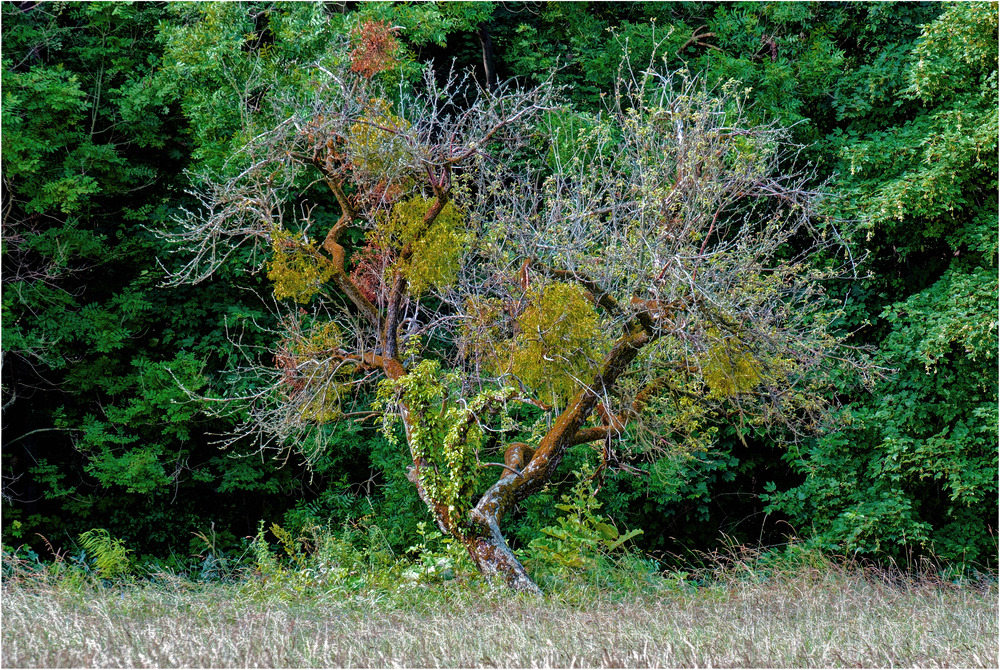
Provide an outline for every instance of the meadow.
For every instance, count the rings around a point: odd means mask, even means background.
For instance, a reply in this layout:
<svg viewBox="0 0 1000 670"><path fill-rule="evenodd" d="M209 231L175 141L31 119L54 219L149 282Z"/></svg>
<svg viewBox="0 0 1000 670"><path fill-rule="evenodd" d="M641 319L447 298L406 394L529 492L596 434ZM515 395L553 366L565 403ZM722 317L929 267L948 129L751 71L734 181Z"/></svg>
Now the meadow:
<svg viewBox="0 0 1000 670"><path fill-rule="evenodd" d="M750 554L708 562L693 572L643 570L641 561L626 561L575 575L552 575L542 580L545 596L513 595L462 573L451 579L420 580L400 567L370 571L313 566L274 573L248 572L235 579L206 582L162 573L139 580L109 581L74 573L6 571L3 592L2 666L7 667L748 667L998 667L997 583L994 577L947 581L933 570L884 570L826 558L778 562Z"/></svg>

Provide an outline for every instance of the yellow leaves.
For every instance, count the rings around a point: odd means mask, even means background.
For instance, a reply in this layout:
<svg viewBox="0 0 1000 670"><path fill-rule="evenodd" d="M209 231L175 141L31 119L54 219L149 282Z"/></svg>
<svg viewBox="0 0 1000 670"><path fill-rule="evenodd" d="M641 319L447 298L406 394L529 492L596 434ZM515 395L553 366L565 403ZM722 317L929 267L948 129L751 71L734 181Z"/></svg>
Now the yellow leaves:
<svg viewBox="0 0 1000 670"><path fill-rule="evenodd" d="M569 398L579 385L578 379L584 378L588 382L596 363L602 356L600 320L594 307L579 287L571 284L553 283L547 286L530 289L528 295L529 305L517 320L521 331L516 338L511 349L511 369L530 386L551 396L552 401L563 401Z"/></svg>
<svg viewBox="0 0 1000 670"><path fill-rule="evenodd" d="M706 354L702 367L705 381L713 395L724 397L730 397L751 391L763 380L761 362L737 342L729 339L723 339L713 343Z"/></svg>
<svg viewBox="0 0 1000 670"><path fill-rule="evenodd" d="M590 383L594 373L608 346L598 313L582 289L574 284L554 282L531 287L526 295L528 305L516 316L514 337L503 337L504 306L499 300L484 300L469 304L468 313L474 317L465 324L463 336L468 353L479 359L488 371L498 376L511 374L536 393L541 401L557 406L561 405L575 393L582 383Z"/></svg>
<svg viewBox="0 0 1000 670"><path fill-rule="evenodd" d="M279 299L291 298L300 303L307 303L333 276L335 268L331 260L321 254L313 242L300 240L288 231L276 228L270 233L274 255L268 266L267 277L273 281L275 297Z"/></svg>
<svg viewBox="0 0 1000 670"><path fill-rule="evenodd" d="M355 371L355 365L341 362L337 353L343 345L343 335L334 322L324 322L314 326L305 333L299 332L289 336L282 344L276 357L277 368L283 372L283 382L295 399L296 410L301 420L323 423L339 420L342 416L340 399L342 383Z"/></svg>
<svg viewBox="0 0 1000 670"><path fill-rule="evenodd" d="M394 205L390 215L374 234L385 247L401 250L410 244L411 250L408 260L404 261L400 268L408 282L410 292L414 295L419 295L431 288L443 288L454 282L460 269L462 256L471 238L466 229L466 214L451 202L447 202L428 227L425 221L436 200L418 195Z"/></svg>
<svg viewBox="0 0 1000 670"><path fill-rule="evenodd" d="M345 148L349 160L357 169L375 175L391 175L399 172L399 167L407 161L408 152L402 134L410 128L410 124L407 120L392 113L389 104L383 100L373 100L373 109L360 120L350 126Z"/></svg>
<svg viewBox="0 0 1000 670"><path fill-rule="evenodd" d="M414 245L414 252L404 273L408 280L411 292L416 295L422 294L430 287L444 287L454 282L460 268L461 257L469 236L465 234L461 227L435 223Z"/></svg>

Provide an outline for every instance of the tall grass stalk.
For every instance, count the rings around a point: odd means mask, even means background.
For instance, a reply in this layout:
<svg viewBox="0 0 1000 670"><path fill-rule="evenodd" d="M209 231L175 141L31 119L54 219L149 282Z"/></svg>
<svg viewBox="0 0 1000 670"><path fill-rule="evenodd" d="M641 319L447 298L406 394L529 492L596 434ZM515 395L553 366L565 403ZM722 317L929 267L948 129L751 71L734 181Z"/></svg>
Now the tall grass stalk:
<svg viewBox="0 0 1000 670"><path fill-rule="evenodd" d="M628 588L608 589L584 578L541 597L510 596L473 580L428 585L405 583L394 588L315 588L305 591L258 582L200 584L174 578L122 587L48 579L6 579L3 588L2 666L11 667L685 667L693 666L774 667L858 666L879 667L998 667L997 581L958 585L932 578L881 573L854 566L801 566L752 572L738 566L717 566L700 574L647 578Z"/></svg>

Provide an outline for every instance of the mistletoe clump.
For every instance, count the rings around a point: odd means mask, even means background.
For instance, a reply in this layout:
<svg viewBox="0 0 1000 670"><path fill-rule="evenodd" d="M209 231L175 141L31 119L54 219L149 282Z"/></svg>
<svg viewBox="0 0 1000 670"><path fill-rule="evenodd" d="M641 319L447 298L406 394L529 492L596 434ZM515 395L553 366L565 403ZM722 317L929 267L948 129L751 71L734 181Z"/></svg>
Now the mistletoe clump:
<svg viewBox="0 0 1000 670"><path fill-rule="evenodd" d="M319 423L328 423L341 418L341 382L354 372L354 365L342 361L338 355L343 345L343 334L334 322L322 322L303 332L295 331L281 345L276 356L276 364L282 375L283 384L299 419Z"/></svg>
<svg viewBox="0 0 1000 670"><path fill-rule="evenodd" d="M705 381L712 393L722 397L730 397L751 391L759 385L762 380L763 368L761 361L744 349L736 342L729 340L723 340L710 347L705 357L702 369Z"/></svg>
<svg viewBox="0 0 1000 670"><path fill-rule="evenodd" d="M320 253L315 243L308 240L300 240L288 231L278 228L271 232L273 256L268 266L267 276L274 284L274 294L277 299L291 298L300 303L308 303L334 275L335 267L329 259Z"/></svg>
<svg viewBox="0 0 1000 670"><path fill-rule="evenodd" d="M410 127L410 123L405 119L392 113L390 104L383 100L373 100L371 109L362 117L350 126L345 147L347 157L351 165L362 174L370 176L377 181L381 178L398 173L409 159L409 153L403 136Z"/></svg>
<svg viewBox="0 0 1000 670"><path fill-rule="evenodd" d="M607 348L600 317L583 289L576 285L559 282L551 282L529 287L525 294L524 307L517 313L518 306L504 303L496 299L469 299L467 303L468 319L462 331L466 355L474 358L496 377L512 375L540 398L554 406L564 404L578 388L580 381L591 378ZM516 312L510 321L511 312Z"/></svg>
<svg viewBox="0 0 1000 670"><path fill-rule="evenodd" d="M447 202L429 225L427 223L428 213L435 204L435 199L416 195L395 205L383 226L375 234L384 240L385 246L399 250L404 259L399 268L408 282L409 290L415 295L422 295L432 288L443 288L452 284L458 275L463 253L471 238L466 229L467 218L464 212L451 201Z"/></svg>
<svg viewBox="0 0 1000 670"><path fill-rule="evenodd" d="M550 399L553 405L564 403L578 388L581 380L591 378L606 349L605 339L602 334L600 319L593 305L579 286L557 282L528 290L529 305L517 320L520 331L512 343L510 350L511 371L530 387L538 390Z"/></svg>

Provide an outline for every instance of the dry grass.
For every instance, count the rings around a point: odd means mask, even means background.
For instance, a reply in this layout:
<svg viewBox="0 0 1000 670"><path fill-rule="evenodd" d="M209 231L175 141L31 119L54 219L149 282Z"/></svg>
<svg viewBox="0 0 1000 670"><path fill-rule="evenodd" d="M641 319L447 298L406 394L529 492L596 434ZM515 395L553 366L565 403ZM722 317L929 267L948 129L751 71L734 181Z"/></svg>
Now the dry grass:
<svg viewBox="0 0 1000 670"><path fill-rule="evenodd" d="M248 585L197 585L176 580L166 584L108 588L55 583L7 581L3 588L2 666L9 667L474 667L478 666L635 667L739 666L744 667L870 666L937 667L998 667L997 583L961 586L929 580L890 580L859 568L821 568L800 567L767 579L725 574L706 587L669 578L643 587L641 594L625 596L583 585L543 598L513 597L475 584L409 585L393 590L350 592L340 589L296 595L292 590Z"/></svg>

